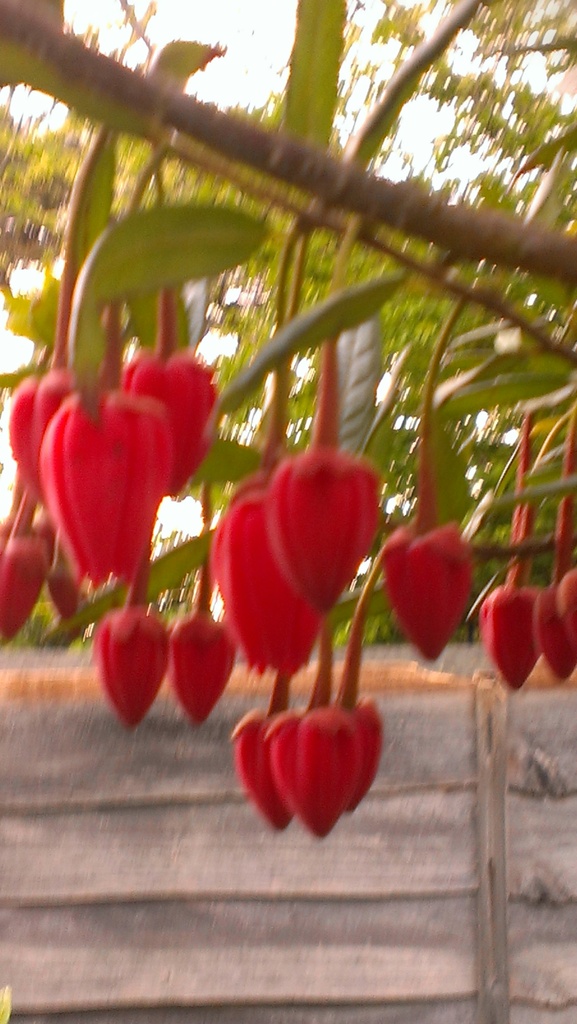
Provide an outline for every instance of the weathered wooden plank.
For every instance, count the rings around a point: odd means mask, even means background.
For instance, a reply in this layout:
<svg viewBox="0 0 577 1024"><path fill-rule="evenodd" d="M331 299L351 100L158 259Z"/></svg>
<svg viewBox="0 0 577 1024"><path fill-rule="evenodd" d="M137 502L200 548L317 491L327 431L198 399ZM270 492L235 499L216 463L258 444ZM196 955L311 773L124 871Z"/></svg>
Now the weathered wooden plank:
<svg viewBox="0 0 577 1024"><path fill-rule="evenodd" d="M330 947L374 945L462 950L475 958L475 898L470 896L441 899L380 900L364 901L350 899L334 900L168 900L120 905L96 904L49 907L13 907L0 909L0 932L13 948L23 950L48 946L67 949L72 945L89 947L96 951L111 945L118 947L133 946L144 955L155 949L188 949L192 956L197 948L217 949L236 940L243 946L267 945L279 949L301 944ZM0 972L5 969L0 959ZM44 972L40 962L37 970Z"/></svg>
<svg viewBox="0 0 577 1024"><path fill-rule="evenodd" d="M479 1021L490 1021L494 1024L509 1024L507 924L506 839L505 817L507 784L506 775L506 751L507 705L504 690L492 680L479 680L476 698L478 780L477 797L478 857L479 871L478 927L479 999Z"/></svg>
<svg viewBox="0 0 577 1024"><path fill-rule="evenodd" d="M576 688L566 689L560 686L554 689L539 691L521 691L509 697L509 782L512 787L531 794L558 797L577 792L577 759L574 754L577 749L577 692Z"/></svg>
<svg viewBox="0 0 577 1024"><path fill-rule="evenodd" d="M577 1018L577 904L573 903L562 906L554 906L543 904L512 903L509 909L511 982L511 995L515 1003L559 1010L573 1006L572 1024Z"/></svg>
<svg viewBox="0 0 577 1024"><path fill-rule="evenodd" d="M508 856L508 884L511 895L537 903L544 901L562 904L568 901L577 899L577 796L556 800L539 800L529 797L511 795L508 800L509 847Z"/></svg>
<svg viewBox="0 0 577 1024"><path fill-rule="evenodd" d="M475 995L476 985L474 962L474 901L471 897L452 900L362 903L252 901L223 903L200 902L54 908L23 908L0 911L0 974L10 979L15 1008L23 1012L134 1006L305 1002L327 1004L461 999Z"/></svg>
<svg viewBox="0 0 577 1024"><path fill-rule="evenodd" d="M343 817L329 837L320 843L294 822L282 836L271 831L245 803L215 802L193 806L128 808L30 816L5 814L0 820L0 903L108 899L131 899L140 896L224 894L376 895L441 893L456 894L476 890L473 819L474 794L430 791L386 798L367 797L353 815Z"/></svg>
<svg viewBox="0 0 577 1024"><path fill-rule="evenodd" d="M477 1019L475 1002L468 1000L450 1002L385 1005L351 1004L333 1007L306 1005L247 1007L200 1007L123 1010L56 1014L13 1015L12 1024L476 1024ZM550 1020L514 1021L514 1024L574 1024L573 1020Z"/></svg>
<svg viewBox="0 0 577 1024"><path fill-rule="evenodd" d="M542 1008L514 1005L511 1008L510 1024L575 1024L577 1017L574 1007L566 1010L558 1010L548 1011ZM117 1024L116 1019L112 1024ZM207 1020L207 1024L213 1023Z"/></svg>
<svg viewBox="0 0 577 1024"><path fill-rule="evenodd" d="M43 808L64 803L104 803L113 801L166 800L191 797L236 789L237 785L233 770L229 738L234 725L256 702L242 697L227 697L203 726L193 729L169 701L159 701L138 729L128 732L118 724L103 702L6 702L0 718L0 808ZM472 694L466 691L415 694L389 693L378 698L385 720L385 745L376 787L384 790L398 786L452 784L473 779L475 766Z"/></svg>

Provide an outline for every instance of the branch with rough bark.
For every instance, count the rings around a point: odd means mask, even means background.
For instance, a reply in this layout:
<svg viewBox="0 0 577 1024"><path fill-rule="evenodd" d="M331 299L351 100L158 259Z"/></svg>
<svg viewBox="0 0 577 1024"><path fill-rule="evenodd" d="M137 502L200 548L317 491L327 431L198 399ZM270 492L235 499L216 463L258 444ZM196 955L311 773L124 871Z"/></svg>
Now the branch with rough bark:
<svg viewBox="0 0 577 1024"><path fill-rule="evenodd" d="M89 91L94 100L112 101L146 120L152 138L162 129L174 129L206 145L221 155L264 173L319 200L325 207L356 214L369 223L384 225L441 247L463 261L486 261L499 266L523 270L577 285L577 238L526 222L497 211L478 211L463 203L452 205L412 181L394 183L364 172L357 164L346 163L324 151L278 132L269 131L244 118L222 111L173 90L160 81L146 77L85 46L77 37L61 32L29 4L24 6L20 0L0 0L0 43L18 48L39 62L55 83L55 94L60 81Z"/></svg>

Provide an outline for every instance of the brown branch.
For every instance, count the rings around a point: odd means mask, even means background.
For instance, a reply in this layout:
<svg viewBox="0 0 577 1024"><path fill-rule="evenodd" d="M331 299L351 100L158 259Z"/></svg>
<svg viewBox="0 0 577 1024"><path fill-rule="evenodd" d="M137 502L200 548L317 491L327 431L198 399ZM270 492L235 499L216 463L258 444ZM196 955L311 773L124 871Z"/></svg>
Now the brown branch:
<svg viewBox="0 0 577 1024"><path fill-rule="evenodd" d="M472 553L475 560L481 562L496 560L508 560L513 557L524 558L554 551L555 543L554 534L548 534L541 537L535 537L516 543L505 545L486 543L476 543L471 545ZM577 535L573 540L573 544L577 543Z"/></svg>
<svg viewBox="0 0 577 1024"><path fill-rule="evenodd" d="M166 84L147 78L84 46L78 38L59 32L41 13L18 0L0 0L0 40L16 45L41 62L54 81L54 94L59 80L91 90L93 97L117 102L148 120L152 137L163 127L177 129L224 155L296 187L319 199L325 206L360 215L365 220L385 225L442 247L461 260L477 261L486 260L497 265L524 270L577 285L577 239L496 211L477 211L462 203L452 205L412 181L393 183L376 177L286 135L270 132L243 118L224 112L170 89Z"/></svg>

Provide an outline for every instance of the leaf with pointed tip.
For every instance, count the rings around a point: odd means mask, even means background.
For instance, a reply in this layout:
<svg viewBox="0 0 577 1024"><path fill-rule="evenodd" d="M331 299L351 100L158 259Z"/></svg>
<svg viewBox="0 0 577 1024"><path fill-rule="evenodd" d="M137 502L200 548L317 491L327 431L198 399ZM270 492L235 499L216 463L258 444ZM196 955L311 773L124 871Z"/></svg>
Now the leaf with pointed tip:
<svg viewBox="0 0 577 1024"><path fill-rule="evenodd" d="M251 391L262 383L270 371L292 356L302 351L316 348L324 342L331 339L336 340L342 331L355 327L375 314L395 293L405 278L405 274L400 272L341 291L291 320L265 345L261 348L250 365L241 371L230 383L220 397L218 404L218 413L231 411L238 407Z"/></svg>
<svg viewBox="0 0 577 1024"><path fill-rule="evenodd" d="M497 407L502 408L514 406L526 400L544 396L557 392L567 384L569 372L562 374L550 374L532 373L518 374L512 373L504 374L491 381L482 381L463 386L445 401L442 408L445 416L453 418L459 418L466 415L472 415L480 411Z"/></svg>
<svg viewBox="0 0 577 1024"><path fill-rule="evenodd" d="M485 515L491 512L505 512L510 510L518 504L537 504L547 500L559 498L569 494L574 494L577 489L577 475L573 474L555 481L525 488L518 493L512 492L494 498L487 509Z"/></svg>
<svg viewBox="0 0 577 1024"><path fill-rule="evenodd" d="M188 280L213 275L243 262L258 248L265 236L264 223L242 212L223 207L183 205L158 207L133 212L105 231L92 249L80 273L74 294L70 326L71 349L74 368L79 381L88 386L96 381L105 349L105 338L100 315L102 307L107 303L163 288L177 287Z"/></svg>
<svg viewBox="0 0 577 1024"><path fill-rule="evenodd" d="M382 374L382 348L380 319L377 315L357 327L344 332L339 337L336 350L338 365L339 389L339 441L340 447L353 453L359 452L366 437L374 416L376 390Z"/></svg>
<svg viewBox="0 0 577 1024"><path fill-rule="evenodd" d="M175 40L170 42L156 52L149 66L149 74L160 75L183 89L189 78L199 71L204 70L213 59L224 55L226 51L221 46L213 46L193 41Z"/></svg>
<svg viewBox="0 0 577 1024"><path fill-rule="evenodd" d="M286 107L284 126L287 131L313 143L326 146L330 139L338 95L338 80L346 15L346 0L299 0L295 40L290 60L290 73L286 96Z"/></svg>

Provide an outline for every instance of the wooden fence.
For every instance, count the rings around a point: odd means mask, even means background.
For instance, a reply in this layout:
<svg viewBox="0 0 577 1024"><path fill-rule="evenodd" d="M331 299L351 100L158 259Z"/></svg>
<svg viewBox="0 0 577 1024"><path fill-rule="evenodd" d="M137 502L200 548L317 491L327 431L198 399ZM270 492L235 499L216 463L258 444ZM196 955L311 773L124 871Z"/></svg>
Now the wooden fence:
<svg viewBox="0 0 577 1024"><path fill-rule="evenodd" d="M574 1024L577 1020L577 689L532 689L510 696L487 677L470 680L415 671L414 686L404 670L374 666L364 671L385 718L386 742L378 777L369 797L322 842L311 837L295 822L282 835L271 832L242 798L232 770L229 735L240 715L265 698L233 690L203 727L193 731L169 702L161 699L137 731L124 732L102 702L84 690L73 699L56 699L53 679L48 700L40 682L11 676L0 704L0 985L11 985L16 1024L370 1024Z"/></svg>

